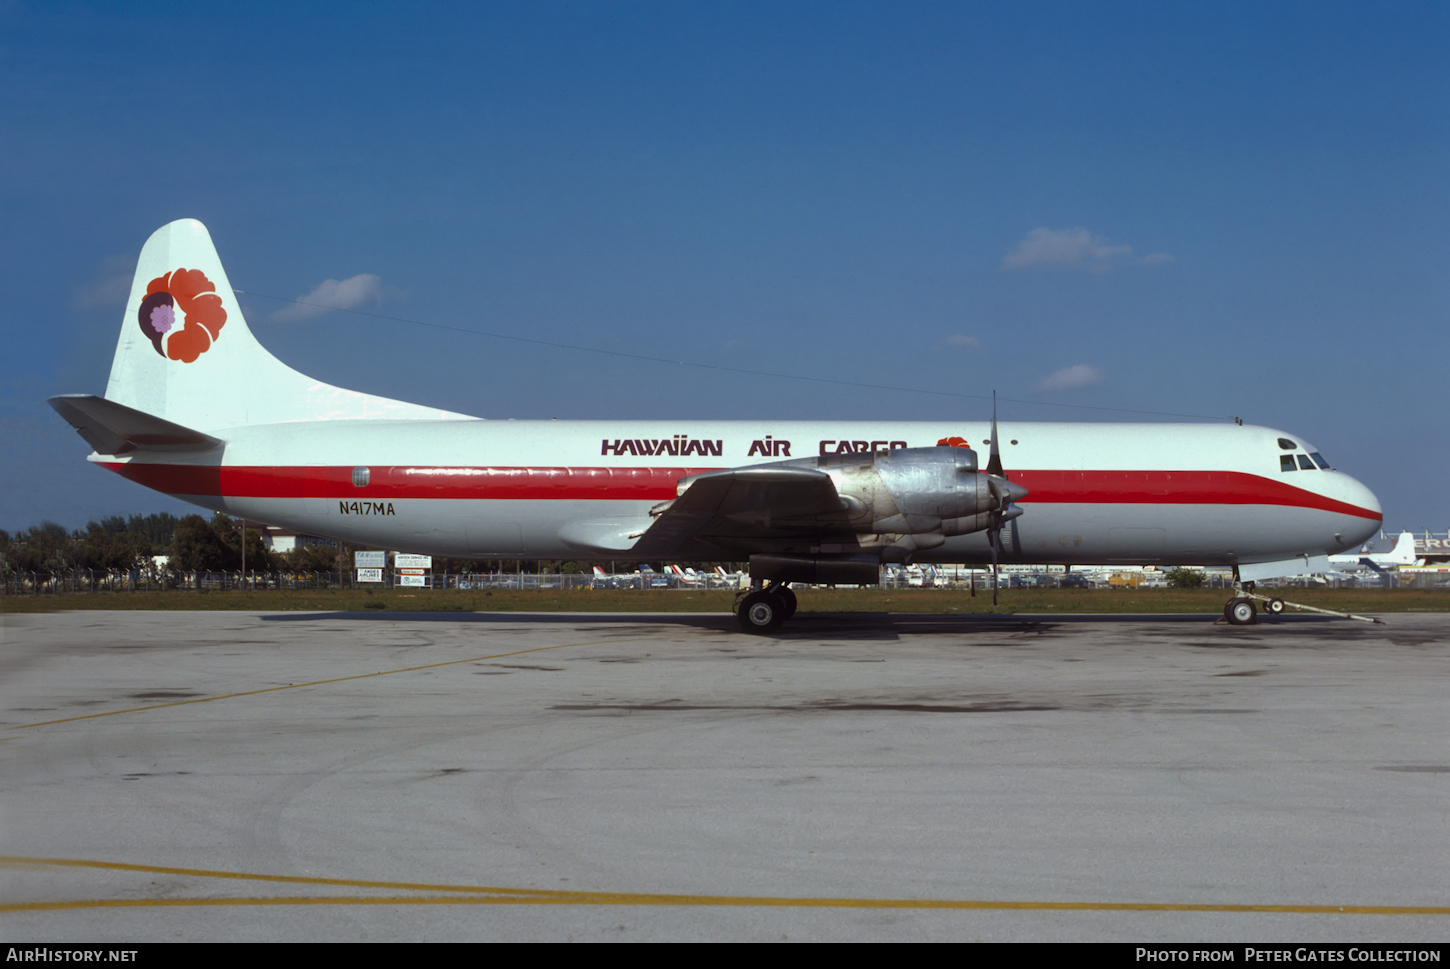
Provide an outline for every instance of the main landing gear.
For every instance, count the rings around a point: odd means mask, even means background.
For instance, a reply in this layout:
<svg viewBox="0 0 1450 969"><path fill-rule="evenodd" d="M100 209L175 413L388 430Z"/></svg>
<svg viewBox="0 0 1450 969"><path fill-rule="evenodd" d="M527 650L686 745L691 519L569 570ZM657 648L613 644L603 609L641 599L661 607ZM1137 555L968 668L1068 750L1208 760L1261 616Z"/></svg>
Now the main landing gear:
<svg viewBox="0 0 1450 969"><path fill-rule="evenodd" d="M795 613L798 599L786 583L773 582L762 587L754 588L739 599L736 605L737 618L743 630L748 633L763 634L772 632Z"/></svg>

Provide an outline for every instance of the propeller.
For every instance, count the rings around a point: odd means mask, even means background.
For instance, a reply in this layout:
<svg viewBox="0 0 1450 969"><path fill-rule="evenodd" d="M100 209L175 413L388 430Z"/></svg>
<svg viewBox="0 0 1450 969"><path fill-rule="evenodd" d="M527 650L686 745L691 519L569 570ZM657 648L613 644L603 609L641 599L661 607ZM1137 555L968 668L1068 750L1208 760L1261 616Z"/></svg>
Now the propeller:
<svg viewBox="0 0 1450 969"><path fill-rule="evenodd" d="M999 561L1002 529L1005 523L1021 515L1024 509L1012 506L1013 501L1020 499L1028 493L1026 489L1009 481L1003 469L1000 452L997 420L996 395L993 391L993 409L989 447L989 458L986 470L989 487L994 499L994 506L989 515L988 535L992 553L993 593L993 605L997 605L999 585Z"/></svg>

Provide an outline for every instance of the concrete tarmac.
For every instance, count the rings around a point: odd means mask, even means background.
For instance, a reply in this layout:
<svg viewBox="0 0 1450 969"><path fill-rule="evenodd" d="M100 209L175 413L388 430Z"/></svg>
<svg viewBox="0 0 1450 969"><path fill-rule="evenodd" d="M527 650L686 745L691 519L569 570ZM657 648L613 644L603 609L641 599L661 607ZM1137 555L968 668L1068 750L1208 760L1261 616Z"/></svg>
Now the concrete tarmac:
<svg viewBox="0 0 1450 969"><path fill-rule="evenodd" d="M1203 616L797 616L776 639L741 635L732 617L705 615L83 612L5 616L0 654L0 932L8 942L211 940L1108 940L1130 942L1438 942L1450 935L1450 714L1444 694L1450 615L1392 615L1383 626L1294 615L1233 628Z"/></svg>

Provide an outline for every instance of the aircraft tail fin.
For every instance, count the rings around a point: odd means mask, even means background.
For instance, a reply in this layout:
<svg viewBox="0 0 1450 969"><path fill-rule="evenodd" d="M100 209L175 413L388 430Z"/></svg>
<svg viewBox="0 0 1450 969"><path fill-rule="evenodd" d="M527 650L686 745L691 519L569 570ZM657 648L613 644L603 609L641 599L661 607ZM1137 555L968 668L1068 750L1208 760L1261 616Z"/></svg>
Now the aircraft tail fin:
<svg viewBox="0 0 1450 969"><path fill-rule="evenodd" d="M1400 534L1395 545L1389 554L1381 560L1384 564L1401 565L1415 565L1417 558L1414 537L1411 532L1405 531Z"/></svg>
<svg viewBox="0 0 1450 969"><path fill-rule="evenodd" d="M190 219L173 222L154 232L141 251L104 399L183 428L218 430L241 425L314 420L365 419L452 419L462 415L338 388L307 377L278 360L257 341L246 322L205 226Z"/></svg>

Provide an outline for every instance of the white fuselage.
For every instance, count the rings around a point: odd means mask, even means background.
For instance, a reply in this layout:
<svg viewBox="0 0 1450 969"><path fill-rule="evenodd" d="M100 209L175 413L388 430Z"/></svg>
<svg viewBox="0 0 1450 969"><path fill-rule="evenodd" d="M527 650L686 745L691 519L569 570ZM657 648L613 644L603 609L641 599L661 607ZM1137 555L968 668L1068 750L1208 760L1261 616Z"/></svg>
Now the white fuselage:
<svg viewBox="0 0 1450 969"><path fill-rule="evenodd" d="M626 549L607 555L571 539L580 523L614 522L648 528L650 507L675 497L677 480L689 474L827 453L932 446L950 437L964 438L985 462L990 427L986 422L610 421L453 421L299 421L234 427L213 432L226 442L220 453L91 458L130 479L211 509L361 545L466 558L630 558ZM1062 564L1120 563L1232 565L1329 554L1357 547L1380 530L1382 509L1368 487L1337 470L1282 470L1282 432L1255 426L1184 424L1079 424L1002 422L999 430L1005 476L1028 490L1021 515L1004 528L1002 561ZM990 559L988 537L981 532L949 538L946 544L914 556L918 562L982 562Z"/></svg>

